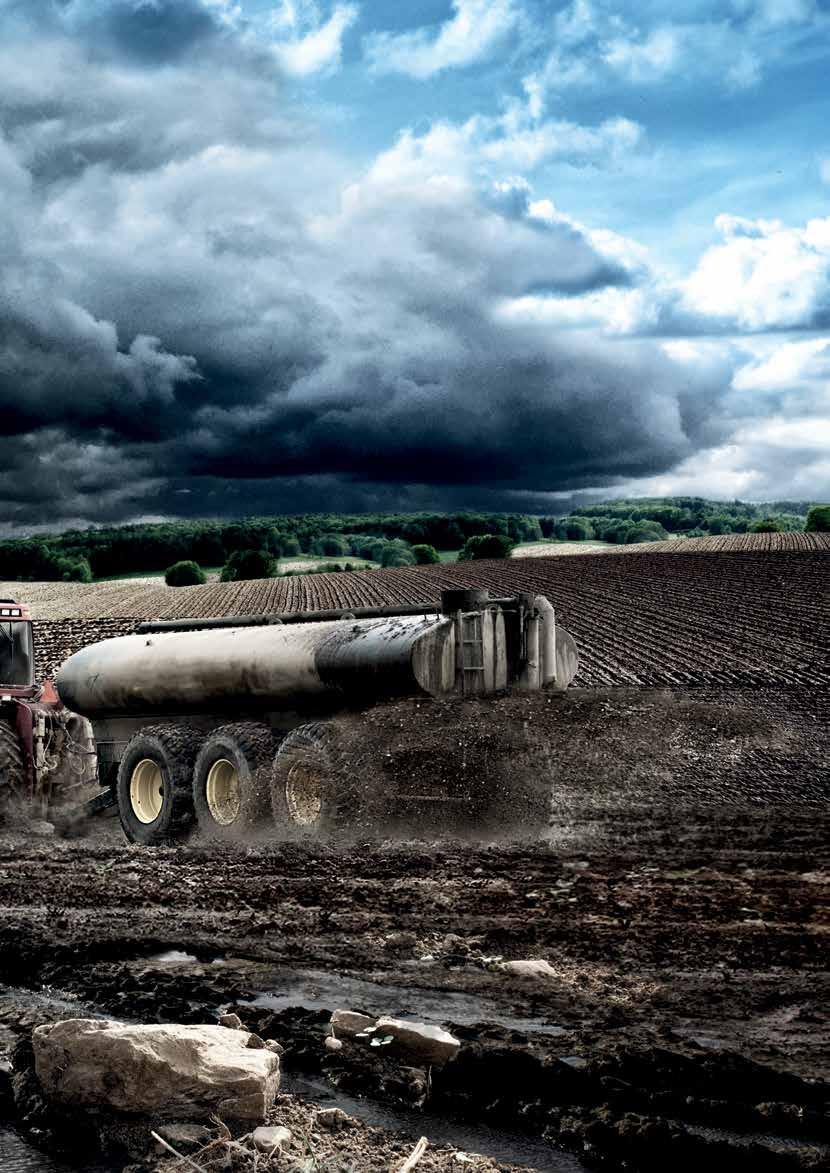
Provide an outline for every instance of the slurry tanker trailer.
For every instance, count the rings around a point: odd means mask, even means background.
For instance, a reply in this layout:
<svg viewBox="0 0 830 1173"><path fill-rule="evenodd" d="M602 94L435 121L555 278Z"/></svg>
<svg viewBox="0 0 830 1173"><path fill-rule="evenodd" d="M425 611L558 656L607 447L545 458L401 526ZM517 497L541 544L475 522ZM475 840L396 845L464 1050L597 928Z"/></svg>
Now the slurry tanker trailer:
<svg viewBox="0 0 830 1173"><path fill-rule="evenodd" d="M353 815L354 780L338 760L338 715L392 698L410 696L479 696L511 689L565 689L577 671L578 657L573 638L558 624L548 599L525 594L495 599L478 590L444 591L441 606L407 606L144 623L132 634L90 645L67 659L56 676L57 693L66 709L92 722L101 792L89 805L92 812L116 805L127 839L145 845L167 843L186 833L195 822L201 831L213 837L240 836L268 824L275 835L325 834L343 827Z"/></svg>

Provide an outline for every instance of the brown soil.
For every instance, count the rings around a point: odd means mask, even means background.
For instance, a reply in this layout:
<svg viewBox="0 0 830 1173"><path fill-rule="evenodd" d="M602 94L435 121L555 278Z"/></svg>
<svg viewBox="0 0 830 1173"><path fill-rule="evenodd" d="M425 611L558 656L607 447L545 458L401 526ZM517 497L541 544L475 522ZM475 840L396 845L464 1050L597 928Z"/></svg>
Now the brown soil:
<svg viewBox="0 0 830 1173"><path fill-rule="evenodd" d="M400 1074L407 1058L352 1042L334 1054L321 1045L329 1012L340 1004L374 1013L407 1013L449 1025L464 1043L458 1060L433 1074L421 1130L429 1137L431 1111L522 1130L573 1149L590 1165L647 1170L818 1168L826 1157L830 1027L828 1016L827 696L779 689L753 692L646 693L639 691L504 698L478 703L402 702L373 710L344 725L343 760L356 787L355 809L410 838L396 843L356 820L356 835L326 845L262 842L218 850L196 842L170 849L128 848L113 823L83 840L0 839L0 977L18 990L0 1000L0 1018L19 1031L55 1011L47 999L68 996L69 1013L100 1012L147 1021L207 1021L232 1003L251 1028L286 1045L285 1073L313 1078L338 1093L413 1105L413 1081ZM405 812L414 787L422 798L437 783L490 819L489 842L462 841L448 803L438 819ZM500 970L498 959L545 958L555 972L545 980L518 979ZM362 788L391 795L384 807L360 806ZM19 990L46 991L46 1007Z"/></svg>

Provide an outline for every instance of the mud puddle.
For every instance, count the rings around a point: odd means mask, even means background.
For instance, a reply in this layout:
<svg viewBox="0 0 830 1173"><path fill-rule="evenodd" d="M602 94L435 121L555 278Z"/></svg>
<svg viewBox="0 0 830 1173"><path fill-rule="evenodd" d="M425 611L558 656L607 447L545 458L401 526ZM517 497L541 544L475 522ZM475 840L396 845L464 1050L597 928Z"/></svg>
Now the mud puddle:
<svg viewBox="0 0 830 1173"><path fill-rule="evenodd" d="M375 1016L390 1015L420 1020L469 1026L486 1021L493 1021L505 1028L548 1037L558 1037L568 1033L563 1026L543 1022L538 1017L515 1016L505 1012L504 1005L493 1000L459 992L398 986L317 971L285 971L275 976L277 988L257 994L254 998L237 1004L280 1012L300 1005L307 1010L329 1010L343 1008L366 1010Z"/></svg>
<svg viewBox="0 0 830 1173"><path fill-rule="evenodd" d="M57 1160L42 1152L25 1140L12 1130L0 1127L0 1170L4 1173L112 1173L115 1166L91 1165L87 1162L80 1164L70 1164Z"/></svg>
<svg viewBox="0 0 830 1173"><path fill-rule="evenodd" d="M484 1124L463 1123L448 1118L352 1097L322 1080L284 1073L280 1090L327 1107L337 1107L370 1126L410 1137L414 1141L425 1134L432 1144L451 1146L463 1152L474 1152L498 1161L544 1173L584 1173L586 1167L573 1155L534 1138L502 1129L496 1130Z"/></svg>

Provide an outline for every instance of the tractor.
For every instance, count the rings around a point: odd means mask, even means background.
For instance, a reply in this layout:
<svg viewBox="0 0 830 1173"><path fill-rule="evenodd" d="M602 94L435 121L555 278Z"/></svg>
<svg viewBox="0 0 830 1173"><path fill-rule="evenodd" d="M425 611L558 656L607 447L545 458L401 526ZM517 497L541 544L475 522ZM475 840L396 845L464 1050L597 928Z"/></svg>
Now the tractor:
<svg viewBox="0 0 830 1173"><path fill-rule="evenodd" d="M0 600L0 815L8 818L17 814L33 818L45 818L52 807L71 799L79 787L94 776L94 751L89 723L64 707L50 681L35 682L34 643L31 616L26 606L14 600Z"/></svg>

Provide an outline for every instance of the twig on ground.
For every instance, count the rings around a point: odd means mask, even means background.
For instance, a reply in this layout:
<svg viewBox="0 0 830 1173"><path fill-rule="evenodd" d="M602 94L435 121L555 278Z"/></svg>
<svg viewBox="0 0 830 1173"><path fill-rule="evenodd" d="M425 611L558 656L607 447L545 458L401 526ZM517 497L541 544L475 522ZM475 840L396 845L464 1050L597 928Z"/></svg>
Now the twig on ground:
<svg viewBox="0 0 830 1173"><path fill-rule="evenodd" d="M397 1169L397 1173L410 1173L416 1166L425 1153L429 1143L427 1137L421 1137L410 1155Z"/></svg>
<svg viewBox="0 0 830 1173"><path fill-rule="evenodd" d="M188 1157L181 1153L160 1136L157 1132L150 1130L150 1134L162 1147L168 1151L180 1161L184 1162L199 1173L205 1173L203 1168Z"/></svg>

